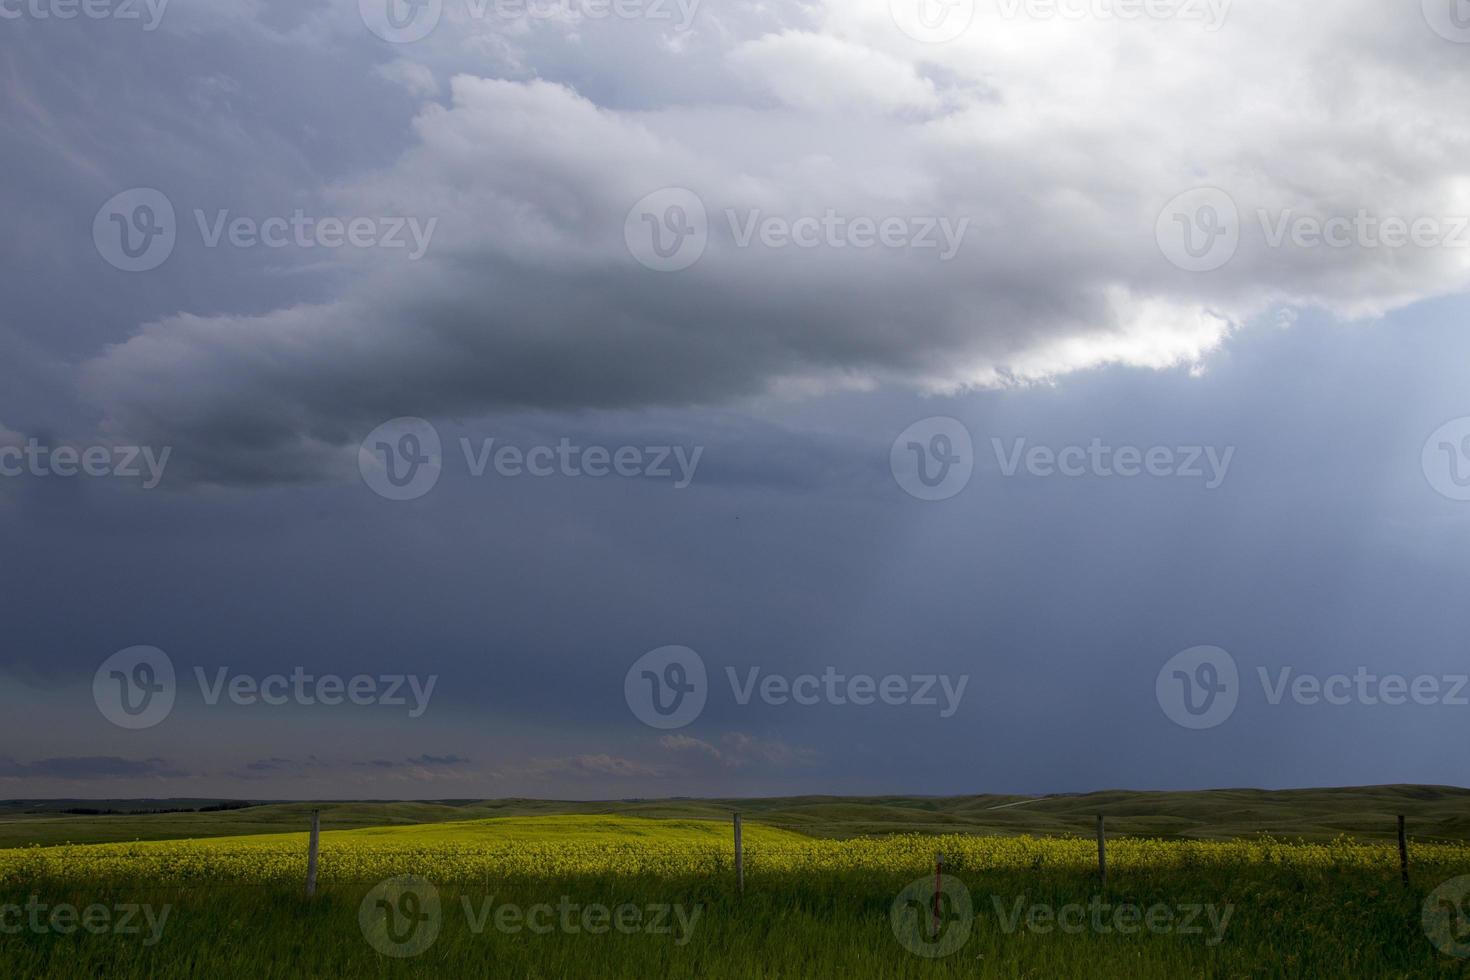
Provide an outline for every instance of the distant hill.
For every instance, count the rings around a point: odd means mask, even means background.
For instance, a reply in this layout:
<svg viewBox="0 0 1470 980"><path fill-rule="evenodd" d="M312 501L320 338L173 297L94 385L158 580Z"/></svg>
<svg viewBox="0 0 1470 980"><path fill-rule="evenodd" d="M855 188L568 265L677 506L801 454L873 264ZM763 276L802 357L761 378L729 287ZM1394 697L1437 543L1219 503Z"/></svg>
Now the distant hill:
<svg viewBox="0 0 1470 980"><path fill-rule="evenodd" d="M246 808L207 812L143 812L139 811L195 811L232 800L36 800L0 802L0 847L221 836L305 830L311 809L320 808L325 830L551 814L616 814L660 818L724 820L738 810L749 820L814 836L837 837L897 833L1091 835L1096 814L1106 815L1109 833L1134 836L1219 839L1267 834L1288 839L1324 840L1343 834L1368 839L1394 836L1396 814L1406 814L1411 835L1422 840L1470 840L1470 788L1401 785L1395 786L1267 791L1248 789L1171 792L1112 791L1038 797L987 795L935 798L895 796L637 800L582 802L519 799L412 802L258 802ZM103 814L65 813L81 809L123 811Z"/></svg>

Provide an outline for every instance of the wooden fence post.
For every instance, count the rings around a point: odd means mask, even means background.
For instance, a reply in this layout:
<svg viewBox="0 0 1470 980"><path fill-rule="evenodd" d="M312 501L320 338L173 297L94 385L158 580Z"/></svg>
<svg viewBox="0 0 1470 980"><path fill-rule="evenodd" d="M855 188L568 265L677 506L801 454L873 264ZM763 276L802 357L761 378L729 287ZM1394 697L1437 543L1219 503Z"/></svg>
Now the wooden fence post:
<svg viewBox="0 0 1470 980"><path fill-rule="evenodd" d="M312 810L307 869L306 893L309 898L315 895L316 888L319 844L319 810Z"/></svg>
<svg viewBox="0 0 1470 980"><path fill-rule="evenodd" d="M942 881L944 858L942 852L936 854L934 895L933 904L933 929L930 936L938 937L941 925L941 905Z"/></svg>
<svg viewBox="0 0 1470 980"><path fill-rule="evenodd" d="M1104 816L1100 814L1096 816L1096 831L1099 875L1102 889L1106 890L1107 878L1105 830Z"/></svg>
<svg viewBox="0 0 1470 980"><path fill-rule="evenodd" d="M735 865L738 892L743 894L744 882L743 850L742 839L741 815L737 813L733 817Z"/></svg>
<svg viewBox="0 0 1470 980"><path fill-rule="evenodd" d="M1405 887L1409 887L1409 862L1405 822L1405 815L1397 815L1397 830L1401 877L1402 883Z"/></svg>

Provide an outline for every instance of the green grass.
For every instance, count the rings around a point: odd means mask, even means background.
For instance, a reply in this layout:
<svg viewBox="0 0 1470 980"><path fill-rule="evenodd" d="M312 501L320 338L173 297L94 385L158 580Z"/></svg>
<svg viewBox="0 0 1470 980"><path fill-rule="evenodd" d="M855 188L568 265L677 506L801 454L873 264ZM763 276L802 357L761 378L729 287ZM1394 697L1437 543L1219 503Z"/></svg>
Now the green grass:
<svg viewBox="0 0 1470 980"><path fill-rule="evenodd" d="M1384 787L1275 791L1241 790L1153 793L1118 791L1036 798L1002 795L951 797L802 797L741 800L675 800L579 802L520 800L417 802L273 803L227 812L87 816L58 814L35 802L0 806L0 847L243 835L292 831L307 827L311 808L321 807L324 829L338 829L464 821L491 817L566 814L639 816L666 819L726 820L736 810L764 824L815 836L839 838L888 833L1089 834L1096 814L1105 813L1111 833L1187 839L1228 839L1266 834L1288 839L1329 840L1343 833L1365 839L1387 839L1395 834L1395 814L1407 814L1412 833L1421 839L1470 840L1470 790L1446 787L1388 786ZM169 801L64 801L68 805L165 807Z"/></svg>
<svg viewBox="0 0 1470 980"><path fill-rule="evenodd" d="M967 943L947 959L923 960L901 946L890 924L890 907L906 879L883 874L789 875L753 881L741 897L726 882L666 879L602 880L578 878L438 888L441 916L438 937L421 954L405 960L384 956L368 943L358 921L368 885L329 885L311 902L287 887L164 888L122 884L44 891L42 901L92 904L151 903L156 914L171 906L156 945L144 945L148 936L15 934L0 938L8 977L211 978L383 977L660 978L751 980L786 978L996 978L1125 977L1143 980L1189 977L1412 978L1465 976L1465 963L1434 951L1418 924L1421 890L1402 893L1395 883L1364 872L1289 873L1262 868L1206 878L1187 873L1154 874L1114 886L1107 901L1232 906L1223 941L1211 946L1212 928L1199 935L1008 932L994 905L1088 903L1098 891L1086 875L1014 872L965 874L978 911ZM493 913L478 933L472 915L503 906L563 905L679 905L693 928L686 933L670 915L670 934L588 934L574 911L575 934L555 925L548 935L497 930ZM0 900L24 902L32 889L10 889Z"/></svg>
<svg viewBox="0 0 1470 980"><path fill-rule="evenodd" d="M731 839L732 828L723 821L699 820L661 820L637 817L553 815L538 817L505 817L414 825L397 825L323 831L320 836L322 848L385 845L429 847L442 843L482 846L522 843L533 840L540 844L564 844L621 842L635 845L640 842L680 845L722 845ZM191 838L224 848L275 848L286 844L304 853L308 836L304 830L294 832ZM807 840L802 834L749 823L743 832L746 839L756 844L774 844ZM169 849L176 841L162 840L130 845L129 850Z"/></svg>
<svg viewBox="0 0 1470 980"><path fill-rule="evenodd" d="M1412 826L1452 827L1470 793L1392 787L1375 790L1059 796L993 811L1016 798L710 801L573 804L526 801L324 805L323 878L314 901L303 896L306 804L281 804L224 813L62 817L33 814L7 820L12 838L43 827L29 843L54 842L55 828L102 837L142 826L150 835L191 831L193 839L0 853L0 904L21 907L0 917L0 959L7 977L212 978L366 977L681 978L696 980L951 978L1405 978L1470 976L1470 962L1436 950L1420 921L1426 895L1444 881L1470 873L1470 847L1418 846L1412 886L1399 884L1393 845L1249 845L1115 840L1107 890L1100 888L1087 840L907 836L840 842L846 828L961 831L1002 818L1007 835L1034 826L1091 832L1091 814L1106 811L1112 831L1168 820L1177 837L1219 837L1225 827L1258 827L1264 812L1321 836L1349 821L1392 834L1394 812L1410 812ZM938 960L916 956L895 934L892 909L912 882L927 902L931 848L946 849L948 875L966 886L973 903L970 938L954 953ZM429 876L439 901L436 937L418 955L395 959L373 945L359 915L383 925L376 878L405 871ZM1163 908L1212 907L1220 929L1201 913L1199 933L1048 929L1046 915L1096 902ZM25 905L147 906L160 926L155 937L141 914L138 935L28 928ZM678 906L665 920L671 931L588 934L579 911L588 905L636 907L646 922L653 906ZM747 889L737 894L731 873L728 812L737 807L746 814ZM528 910L547 905L549 932L533 933L513 918L496 925L496 909ZM353 864L357 851L388 854L386 862ZM913 908L899 902L900 923L914 925ZM1030 930L1025 909L1048 909ZM824 839L798 833L792 826L819 829ZM559 909L577 907L564 927Z"/></svg>

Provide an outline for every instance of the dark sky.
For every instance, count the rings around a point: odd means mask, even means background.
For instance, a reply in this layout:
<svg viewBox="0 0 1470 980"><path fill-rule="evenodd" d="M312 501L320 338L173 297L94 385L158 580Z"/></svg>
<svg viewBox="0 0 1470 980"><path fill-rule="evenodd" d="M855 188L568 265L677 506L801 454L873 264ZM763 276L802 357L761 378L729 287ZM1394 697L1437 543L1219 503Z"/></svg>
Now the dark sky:
<svg viewBox="0 0 1470 980"><path fill-rule="evenodd" d="M1464 45L1434 19L1354 1L1337 21L1295 5L1238 0L1222 24L1053 22L986 9L955 39L914 39L884 3L698 6L689 29L658 19L479 17L455 0L426 39L396 44L374 36L353 3L171 3L158 21L0 19L0 471L29 447L99 449L112 466L139 452L142 478L25 466L0 481L0 796L536 797L1011 792L1464 781L1469 675L1470 378L1470 249ZM1438 239L1390 247L1355 223L1349 246L1271 239L1276 222L1358 216L1430 220ZM243 691L292 673L374 678L370 704L248 703ZM1180 194L1202 228L1209 203L1231 228L1231 253L1194 270L1167 233ZM659 267L640 210L651 193L653 225L704 210L706 247L686 268ZM953 256L910 244L858 246L854 220L963 232ZM743 224L840 217L810 248L739 236ZM171 248L132 272L118 233L166 228ZM639 692L668 697L670 681L693 683L687 715L664 724ZM362 220L373 246L323 247L321 219ZM782 685L830 672L845 681L804 700L782 698ZM851 704L850 678L890 686L895 703ZM704 683L666 670L670 645L704 666ZM542 477L492 455L507 445L550 466ZM1339 698L1314 697L1312 684L1362 674ZM285 244L251 242L273 217Z"/></svg>

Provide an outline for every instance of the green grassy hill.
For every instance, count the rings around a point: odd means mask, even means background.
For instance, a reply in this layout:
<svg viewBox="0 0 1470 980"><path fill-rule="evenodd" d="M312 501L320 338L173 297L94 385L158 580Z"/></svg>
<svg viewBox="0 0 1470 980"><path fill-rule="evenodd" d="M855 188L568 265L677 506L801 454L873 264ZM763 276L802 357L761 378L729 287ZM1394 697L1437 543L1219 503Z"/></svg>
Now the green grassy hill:
<svg viewBox="0 0 1470 980"><path fill-rule="evenodd" d="M478 846L509 845L520 847L533 840L538 845L563 845L655 842L660 845L727 844L732 834L728 822L692 819L652 819L639 817L592 815L536 815L324 830L321 836L322 847L345 846L431 848L439 844ZM238 849L277 849L283 846L305 854L307 832L301 827L266 833L197 838L189 843ZM812 839L796 832L750 823L743 832L744 839L751 844L798 843ZM181 846L178 838L123 844L129 854L170 851Z"/></svg>
<svg viewBox="0 0 1470 980"><path fill-rule="evenodd" d="M512 799L486 801L265 803L242 810L202 813L75 815L56 811L81 806L120 810L168 808L180 801L18 801L0 806L0 847L51 844L251 835L299 831L308 827L310 810L321 808L323 829L332 830L456 822L485 818L566 814L614 815L686 820L726 819L737 811L762 824L814 836L841 837L902 832L1055 835L1092 833L1096 813L1107 816L1109 833L1133 836L1221 839L1265 835L1322 841L1343 834L1369 839L1392 837L1397 813L1407 815L1411 834L1420 839L1470 840L1470 790L1450 787L1388 786L1380 787L1270 791L1242 789L1187 792L1112 791L1036 798L993 795L934 798L912 797L796 797L740 800L728 799L573 802Z"/></svg>

